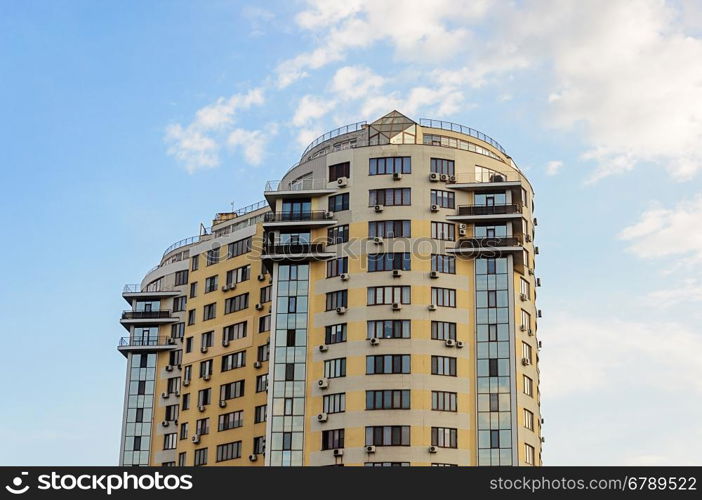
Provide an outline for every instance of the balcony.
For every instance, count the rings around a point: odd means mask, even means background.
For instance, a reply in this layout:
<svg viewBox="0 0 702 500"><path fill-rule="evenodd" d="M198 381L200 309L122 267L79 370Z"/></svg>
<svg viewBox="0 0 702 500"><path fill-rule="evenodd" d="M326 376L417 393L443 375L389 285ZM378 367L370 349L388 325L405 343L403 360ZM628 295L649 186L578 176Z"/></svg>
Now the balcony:
<svg viewBox="0 0 702 500"><path fill-rule="evenodd" d="M293 181L288 181L284 182L280 180L267 181L263 195L272 207L276 198L304 198L334 194L337 190L337 183L329 183L326 178L306 178Z"/></svg>
<svg viewBox="0 0 702 500"><path fill-rule="evenodd" d="M134 299L150 299L157 300L164 298L174 297L180 295L181 293L173 287L167 287L161 286L154 288L142 289L140 284L126 284L123 289L122 296L130 305Z"/></svg>
<svg viewBox="0 0 702 500"><path fill-rule="evenodd" d="M455 182L448 183L446 187L450 189L475 192L513 189L517 191L522 187L522 181L517 172L510 172L487 171L483 172L477 172L473 174L465 174L456 176Z"/></svg>
<svg viewBox="0 0 702 500"><path fill-rule="evenodd" d="M503 204L501 205L494 205L480 206L476 205L462 206L458 207L457 215L448 216L447 220L462 222L494 220L508 220L522 218L522 205L516 204Z"/></svg>
<svg viewBox="0 0 702 500"><path fill-rule="evenodd" d="M296 243L284 244L280 243L264 246L262 257L264 260L275 261L291 261L302 262L314 260L324 260L332 258L336 255L334 252L327 252L325 243Z"/></svg>
<svg viewBox="0 0 702 500"><path fill-rule="evenodd" d="M304 227L327 226L336 224L333 213L326 211L312 211L300 213L265 213L263 225L267 228L278 227Z"/></svg>
<svg viewBox="0 0 702 500"><path fill-rule="evenodd" d="M481 238L462 238L457 241L454 248L447 248L446 251L451 253L476 257L485 257L498 256L504 253L520 252L524 249L521 237L483 237Z"/></svg>
<svg viewBox="0 0 702 500"><path fill-rule="evenodd" d="M172 350L177 347L176 341L172 337L164 336L150 336L121 337L119 341L118 346L118 350L126 357L129 352L151 352Z"/></svg>
<svg viewBox="0 0 702 500"><path fill-rule="evenodd" d="M173 316L170 310L137 311L136 311L129 310L123 311L120 322L128 331L131 325L157 325L177 322L178 318Z"/></svg>

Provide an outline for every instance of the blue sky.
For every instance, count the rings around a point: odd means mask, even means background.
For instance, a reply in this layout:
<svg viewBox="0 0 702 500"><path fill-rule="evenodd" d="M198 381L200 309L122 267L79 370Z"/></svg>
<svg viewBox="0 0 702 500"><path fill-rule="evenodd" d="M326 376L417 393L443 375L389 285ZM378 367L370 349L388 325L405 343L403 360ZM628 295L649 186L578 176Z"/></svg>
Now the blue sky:
<svg viewBox="0 0 702 500"><path fill-rule="evenodd" d="M312 138L334 127L361 120L372 120L395 108L411 117L441 118L477 128L501 142L535 185L540 255L536 271L544 283L537 298L545 316L539 326L546 464L695 464L702 436L700 304L702 300L701 171L702 104L702 17L698 1L461 1L403 2L344 0L253 3L222 1L168 1L141 2L33 1L0 3L0 170L3 274L0 305L4 343L0 375L5 382L0 422L6 437L0 452L0 464L113 464L117 462L125 359L114 348L123 331L118 321L123 283L138 281L171 242L192 235L217 212L259 201L266 180L280 178Z"/></svg>

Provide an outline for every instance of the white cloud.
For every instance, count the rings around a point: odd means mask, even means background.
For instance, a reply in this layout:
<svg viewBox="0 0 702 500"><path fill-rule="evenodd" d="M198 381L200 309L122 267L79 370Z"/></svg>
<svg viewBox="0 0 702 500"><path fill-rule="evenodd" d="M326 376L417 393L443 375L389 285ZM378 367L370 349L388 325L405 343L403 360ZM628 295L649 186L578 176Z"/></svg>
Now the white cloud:
<svg viewBox="0 0 702 500"><path fill-rule="evenodd" d="M292 121L295 126L302 126L313 120L317 120L325 115L334 108L335 103L333 99L321 97L316 97L312 95L304 95L299 102Z"/></svg>
<svg viewBox="0 0 702 500"><path fill-rule="evenodd" d="M243 151L245 160L252 165L260 165L263 161L265 157L265 147L270 136L275 135L275 127L269 127L266 131L256 130L247 130L238 128L232 131L228 136L227 141L228 145L234 148L240 147Z"/></svg>
<svg viewBox="0 0 702 500"><path fill-rule="evenodd" d="M315 139L323 133L321 129L317 128L313 129L307 128L302 128L298 133L297 138L297 142L300 147L305 147L311 143Z"/></svg>
<svg viewBox="0 0 702 500"><path fill-rule="evenodd" d="M194 120L185 127L178 123L169 125L166 130L165 139L169 146L167 151L185 166L188 172L192 173L198 170L213 168L219 166L220 137L230 129L235 120L235 116L238 111L248 109L253 106L262 105L265 101L262 89L256 88L244 94L235 94L228 98L221 97L213 103L202 108L196 112ZM244 155L247 159L256 157L256 153Z"/></svg>
<svg viewBox="0 0 702 500"><path fill-rule="evenodd" d="M685 280L680 284L674 288L660 289L649 293L646 298L646 303L654 307L668 308L682 304L689 303L695 303L702 302L702 284L698 279L691 278Z"/></svg>
<svg viewBox="0 0 702 500"><path fill-rule="evenodd" d="M385 84L385 79L368 68L363 66L346 66L337 70L332 80L331 86L331 90L342 99L358 99L368 95L380 89Z"/></svg>
<svg viewBox="0 0 702 500"><path fill-rule="evenodd" d="M563 162L561 161L557 161L553 160L555 161L549 161L546 166L546 174L550 176L553 176L558 174L563 166Z"/></svg>

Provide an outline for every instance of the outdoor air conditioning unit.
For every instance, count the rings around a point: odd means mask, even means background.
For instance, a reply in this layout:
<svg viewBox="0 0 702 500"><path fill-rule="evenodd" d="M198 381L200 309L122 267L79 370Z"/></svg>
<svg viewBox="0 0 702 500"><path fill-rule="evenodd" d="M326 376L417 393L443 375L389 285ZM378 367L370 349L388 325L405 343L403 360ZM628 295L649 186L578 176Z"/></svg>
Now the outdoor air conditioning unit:
<svg viewBox="0 0 702 500"><path fill-rule="evenodd" d="M520 331L524 332L527 331L527 326L523 324L520 327Z"/></svg>
<svg viewBox="0 0 702 500"><path fill-rule="evenodd" d="M265 279L265 275L263 274L259 274L257 278L259 282L260 281L264 281Z"/></svg>
<svg viewBox="0 0 702 500"><path fill-rule="evenodd" d="M436 271L431 271L429 276L433 279L438 279L439 277L439 273Z"/></svg>
<svg viewBox="0 0 702 500"><path fill-rule="evenodd" d="M224 340L223 338L222 344L224 347L228 347L230 343L230 341L225 338Z"/></svg>
<svg viewBox="0 0 702 500"><path fill-rule="evenodd" d="M369 341L370 345L375 346L379 345L380 344L380 340L376 337L373 337L369 339Z"/></svg>
<svg viewBox="0 0 702 500"><path fill-rule="evenodd" d="M165 368L166 371L171 372L173 370L173 366L171 365L167 365Z"/></svg>
<svg viewBox="0 0 702 500"><path fill-rule="evenodd" d="M542 347L542 341L538 341L538 349L541 349Z"/></svg>
<svg viewBox="0 0 702 500"><path fill-rule="evenodd" d="M318 350L321 352L327 352L328 350L328 346L324 344L318 346Z"/></svg>
<svg viewBox="0 0 702 500"><path fill-rule="evenodd" d="M465 344L464 343L463 341L456 341L456 343L455 347L461 349L459 348L463 348Z"/></svg>
<svg viewBox="0 0 702 500"><path fill-rule="evenodd" d="M255 306L255 309L259 311L261 311L263 309L263 305L261 303L257 303Z"/></svg>
<svg viewBox="0 0 702 500"><path fill-rule="evenodd" d="M428 450L429 452L433 454L438 452L438 447L436 446L430 446Z"/></svg>
<svg viewBox="0 0 702 500"><path fill-rule="evenodd" d="M542 317L542 312L539 308L539 310L537 310L537 317L540 318Z"/></svg>
<svg viewBox="0 0 702 500"><path fill-rule="evenodd" d="M321 423L326 422L327 422L328 418L328 414L323 412L317 415L317 421Z"/></svg>
<svg viewBox="0 0 702 500"><path fill-rule="evenodd" d="M400 270L396 269L395 268L392 272L392 276L395 277L400 277L402 274Z"/></svg>
<svg viewBox="0 0 702 500"><path fill-rule="evenodd" d="M333 219L334 215L335 214L331 211L326 211L325 214L325 218L328 219Z"/></svg>
<svg viewBox="0 0 702 500"><path fill-rule="evenodd" d="M446 347L455 347L456 343L456 341L452 339L446 339L445 342Z"/></svg>
<svg viewBox="0 0 702 500"><path fill-rule="evenodd" d="M206 408L204 405L199 405L198 407L198 411L200 412L204 412Z"/></svg>
<svg viewBox="0 0 702 500"><path fill-rule="evenodd" d="M348 178L346 177L339 177L337 180L337 185L340 187L346 187L348 184Z"/></svg>
<svg viewBox="0 0 702 500"><path fill-rule="evenodd" d="M533 221L533 225L535 226L539 225L538 224L537 218L534 218Z"/></svg>
<svg viewBox="0 0 702 500"><path fill-rule="evenodd" d="M382 237L379 237L377 236L373 238L373 241L375 244L382 245L383 243L384 242Z"/></svg>
<svg viewBox="0 0 702 500"><path fill-rule="evenodd" d="M533 336L534 334L532 329L530 327L528 330L528 334L529 336Z"/></svg>
<svg viewBox="0 0 702 500"><path fill-rule="evenodd" d="M192 442L196 444L198 444L200 442L200 438L199 435L195 434L192 437Z"/></svg>
<svg viewBox="0 0 702 500"><path fill-rule="evenodd" d="M253 366L254 366L255 369L260 369L262 365L262 362L257 360L258 361L255 361Z"/></svg>
<svg viewBox="0 0 702 500"><path fill-rule="evenodd" d="M429 180L432 182L438 182L439 180L439 174L434 172L431 172L429 176Z"/></svg>
<svg viewBox="0 0 702 500"><path fill-rule="evenodd" d="M537 287L541 287L541 280L540 278L536 278L536 285Z"/></svg>
<svg viewBox="0 0 702 500"><path fill-rule="evenodd" d="M392 310L397 311L401 310L402 307L400 303L399 303L396 302L392 304Z"/></svg>
<svg viewBox="0 0 702 500"><path fill-rule="evenodd" d="M190 382L190 380L188 379L184 379L182 383L184 387L185 386L189 386Z"/></svg>
<svg viewBox="0 0 702 500"><path fill-rule="evenodd" d="M333 452L333 456L335 457L339 457L343 456L343 449L334 449Z"/></svg>
<svg viewBox="0 0 702 500"><path fill-rule="evenodd" d="M442 182L446 182L448 179L448 175L446 174L441 174L440 177L440 179Z"/></svg>
<svg viewBox="0 0 702 500"><path fill-rule="evenodd" d="M541 424L544 424L544 418L541 418L540 420Z"/></svg>
<svg viewBox="0 0 702 500"><path fill-rule="evenodd" d="M220 400L219 402L219 406L220 408L224 408L228 405L227 404L226 400Z"/></svg>
<svg viewBox="0 0 702 500"><path fill-rule="evenodd" d="M366 454L367 453L375 453L376 451L376 447L373 445L369 445L365 447Z"/></svg>
<svg viewBox="0 0 702 500"><path fill-rule="evenodd" d="M456 176L454 175L450 175L448 179L448 182L451 183L455 183L456 181Z"/></svg>
<svg viewBox="0 0 702 500"><path fill-rule="evenodd" d="M532 238L530 234L528 234L525 236L525 240L528 242L531 242L532 240Z"/></svg>
<svg viewBox="0 0 702 500"><path fill-rule="evenodd" d="M400 180L402 178L402 174L399 172L394 172L393 175L393 179L396 180Z"/></svg>
<svg viewBox="0 0 702 500"><path fill-rule="evenodd" d="M329 384L329 380L326 378L322 378L317 381L317 386L319 387L317 388L324 389L328 388Z"/></svg>
<svg viewBox="0 0 702 500"><path fill-rule="evenodd" d="M167 392L163 392L162 394L162 398L164 399L168 398L170 394Z"/></svg>
<svg viewBox="0 0 702 500"><path fill-rule="evenodd" d="M211 377L211 373L206 373L203 377L203 378L205 381L209 381Z"/></svg>
<svg viewBox="0 0 702 500"><path fill-rule="evenodd" d="M431 311L435 311L437 310L437 306L434 304L430 304L428 307L429 310Z"/></svg>
<svg viewBox="0 0 702 500"><path fill-rule="evenodd" d="M536 246L534 248L534 254L537 255L539 254L539 248L540 247Z"/></svg>
<svg viewBox="0 0 702 500"><path fill-rule="evenodd" d="M384 206L379 204L377 205L375 205L374 209L376 213L378 213L383 212Z"/></svg>
<svg viewBox="0 0 702 500"><path fill-rule="evenodd" d="M533 276L534 274L534 269L530 268L528 270L528 274Z"/></svg>
<svg viewBox="0 0 702 500"><path fill-rule="evenodd" d="M175 344L175 339L171 337L170 336L167 340L167 342L170 346L171 345Z"/></svg>
<svg viewBox="0 0 702 500"><path fill-rule="evenodd" d="M541 437L541 442L544 443L545 443L545 437Z"/></svg>
<svg viewBox="0 0 702 500"><path fill-rule="evenodd" d="M163 420L162 422L162 426L164 427L168 427L169 426L169 422L167 420Z"/></svg>
<svg viewBox="0 0 702 500"><path fill-rule="evenodd" d="M249 460L252 462L256 462L257 460L257 455L255 454L250 454L249 456Z"/></svg>
<svg viewBox="0 0 702 500"><path fill-rule="evenodd" d="M522 358L521 362L523 366L529 366L531 363L531 361L527 358Z"/></svg>
<svg viewBox="0 0 702 500"><path fill-rule="evenodd" d="M467 230L464 228L459 228L458 234L460 235L458 236L466 236L467 234Z"/></svg>
<svg viewBox="0 0 702 500"><path fill-rule="evenodd" d="M520 293L520 300L523 301L527 301L528 299L528 298L527 294L523 293Z"/></svg>
<svg viewBox="0 0 702 500"><path fill-rule="evenodd" d="M438 212L439 210L439 206L436 204L432 204L430 208L431 212Z"/></svg>
<svg viewBox="0 0 702 500"><path fill-rule="evenodd" d="M208 347L206 346L202 346L200 350L201 350L201 353L207 353L208 349Z"/></svg>
<svg viewBox="0 0 702 500"><path fill-rule="evenodd" d="M345 314L347 310L347 308L343 306L339 306L341 307L337 307L336 310L337 314Z"/></svg>
<svg viewBox="0 0 702 500"><path fill-rule="evenodd" d="M340 279L343 281L348 281L350 276L349 275L348 273L344 273L340 274Z"/></svg>

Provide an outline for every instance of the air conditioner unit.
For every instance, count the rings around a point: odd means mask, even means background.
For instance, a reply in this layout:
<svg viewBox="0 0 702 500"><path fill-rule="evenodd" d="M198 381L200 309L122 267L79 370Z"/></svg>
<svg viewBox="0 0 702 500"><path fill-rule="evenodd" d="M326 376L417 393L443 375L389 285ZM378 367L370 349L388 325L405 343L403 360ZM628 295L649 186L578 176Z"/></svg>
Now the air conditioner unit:
<svg viewBox="0 0 702 500"><path fill-rule="evenodd" d="M190 380L188 379L184 379L182 383L184 387L185 386L189 386L190 382Z"/></svg>
<svg viewBox="0 0 702 500"><path fill-rule="evenodd" d="M257 460L257 455L255 454L250 454L249 456L249 460L252 462L256 462Z"/></svg>
<svg viewBox="0 0 702 500"><path fill-rule="evenodd" d="M382 237L377 237L377 236L373 238L373 241L375 244L382 245L384 241Z"/></svg>
<svg viewBox="0 0 702 500"><path fill-rule="evenodd" d="M540 278L536 278L536 285L537 287L541 287L541 282Z"/></svg>
<svg viewBox="0 0 702 500"><path fill-rule="evenodd" d="M538 348L541 349L542 347L542 341L538 341Z"/></svg>
<svg viewBox="0 0 702 500"><path fill-rule="evenodd" d="M208 373L204 375L203 378L205 381L209 381L211 377L211 374Z"/></svg>
<svg viewBox="0 0 702 500"><path fill-rule="evenodd" d="M431 271L429 276L433 279L438 279L439 277L439 273L436 271Z"/></svg>
<svg viewBox="0 0 702 500"><path fill-rule="evenodd" d="M534 334L532 329L530 327L528 330L528 334L529 336L533 336Z"/></svg>
<svg viewBox="0 0 702 500"><path fill-rule="evenodd" d="M446 182L448 179L448 175L446 174L441 174L440 177L440 179L442 182Z"/></svg>
<svg viewBox="0 0 702 500"><path fill-rule="evenodd" d="M162 398L164 399L168 398L170 394L167 392L163 392L162 394Z"/></svg>
<svg viewBox="0 0 702 500"><path fill-rule="evenodd" d="M402 307L400 303L399 303L396 302L392 304L392 310L397 311L401 310Z"/></svg>
<svg viewBox="0 0 702 500"><path fill-rule="evenodd" d="M325 214L325 218L328 219L333 219L334 215L335 214L331 211L326 211Z"/></svg>
<svg viewBox="0 0 702 500"><path fill-rule="evenodd" d="M204 412L206 408L204 405L199 405L198 407L198 411L200 412Z"/></svg>
<svg viewBox="0 0 702 500"><path fill-rule="evenodd" d="M349 275L348 273L344 273L340 274L340 279L343 281L348 281L350 276Z"/></svg>
<svg viewBox="0 0 702 500"><path fill-rule="evenodd" d="M531 268L528 269L528 274L533 276L534 274L534 270Z"/></svg>
<svg viewBox="0 0 702 500"><path fill-rule="evenodd" d="M467 224L463 223L461 223L458 225L459 229L467 229Z"/></svg>
<svg viewBox="0 0 702 500"><path fill-rule="evenodd" d="M321 345L320 344L318 348L320 352L327 352L328 350L328 346L324 344Z"/></svg>
<svg viewBox="0 0 702 500"><path fill-rule="evenodd" d="M379 213L383 211L384 207L383 205L375 205L374 209L376 213Z"/></svg>
<svg viewBox="0 0 702 500"><path fill-rule="evenodd" d="M257 303L255 306L255 309L259 311L261 311L263 309L263 305L261 303Z"/></svg>
<svg viewBox="0 0 702 500"><path fill-rule="evenodd" d="M445 342L446 347L455 347L456 343L455 340L451 339L446 339Z"/></svg>
<svg viewBox="0 0 702 500"><path fill-rule="evenodd" d="M402 274L400 270L396 269L392 271L392 276L395 277L400 277Z"/></svg>
<svg viewBox="0 0 702 500"><path fill-rule="evenodd" d="M344 187L348 185L348 178L346 177L339 177L337 180L337 185L340 187Z"/></svg>
<svg viewBox="0 0 702 500"><path fill-rule="evenodd" d="M429 310L431 311L435 311L437 310L437 306L434 304L430 304L428 307Z"/></svg>
<svg viewBox="0 0 702 500"><path fill-rule="evenodd" d="M223 339L222 344L224 347L228 347L230 345L230 341L226 339Z"/></svg>
<svg viewBox="0 0 702 500"><path fill-rule="evenodd" d="M521 325L520 326L520 331L524 332L527 331L527 326L523 324Z"/></svg>
<svg viewBox="0 0 702 500"><path fill-rule="evenodd" d="M540 318L542 317L542 312L539 308L539 310L537 310L537 317Z"/></svg>
<svg viewBox="0 0 702 500"><path fill-rule="evenodd" d="M201 350L201 353L207 353L208 349L207 346L202 346L200 350Z"/></svg>
<svg viewBox="0 0 702 500"><path fill-rule="evenodd" d="M171 372L173 370L173 366L171 365L166 365L165 370L169 372Z"/></svg>
<svg viewBox="0 0 702 500"><path fill-rule="evenodd" d="M400 180L402 178L402 174L399 172L394 172L393 175L393 179L396 180Z"/></svg>
<svg viewBox="0 0 702 500"><path fill-rule="evenodd" d="M171 337L170 336L167 340L167 342L170 346L171 345L175 344L175 339Z"/></svg>
<svg viewBox="0 0 702 500"><path fill-rule="evenodd" d="M221 288L222 292L227 292L229 290L229 286L227 285L223 285Z"/></svg>
<svg viewBox="0 0 702 500"><path fill-rule="evenodd" d="M319 387L317 388L324 389L328 388L329 384L329 380L326 378L322 378L317 381L317 386Z"/></svg>
<svg viewBox="0 0 702 500"><path fill-rule="evenodd" d="M540 420L541 424L544 424L544 418L541 418Z"/></svg>
<svg viewBox="0 0 702 500"><path fill-rule="evenodd" d="M255 369L260 369L262 365L262 362L260 361L255 361L253 365Z"/></svg>
<svg viewBox="0 0 702 500"><path fill-rule="evenodd" d="M343 456L343 449L334 449L333 452L333 456L335 457L339 457Z"/></svg>
<svg viewBox="0 0 702 500"><path fill-rule="evenodd" d="M260 281L264 281L265 279L265 275L263 274L259 274L257 278L259 282Z"/></svg>
<svg viewBox="0 0 702 500"><path fill-rule="evenodd" d="M539 254L539 248L540 247L536 246L534 248L534 254L537 255Z"/></svg>
<svg viewBox="0 0 702 500"><path fill-rule="evenodd" d="M456 341L456 343L455 347L461 349L459 348L463 348L465 344L464 343L463 341Z"/></svg>
<svg viewBox="0 0 702 500"><path fill-rule="evenodd" d="M195 434L192 437L192 442L196 444L198 444L200 442L200 438L199 435Z"/></svg>
<svg viewBox="0 0 702 500"><path fill-rule="evenodd" d="M375 346L379 345L380 344L380 340L376 337L371 337L369 340L370 345Z"/></svg>
<svg viewBox="0 0 702 500"><path fill-rule="evenodd" d="M439 180L439 174L434 172L429 174L429 180L432 182L438 182Z"/></svg>
<svg viewBox="0 0 702 500"><path fill-rule="evenodd" d="M541 437L541 442L544 443L545 443L545 437Z"/></svg>
<svg viewBox="0 0 702 500"><path fill-rule="evenodd" d="M430 207L431 212L438 212L439 210L439 206L436 204L432 204Z"/></svg>
<svg viewBox="0 0 702 500"><path fill-rule="evenodd" d="M456 181L456 176L454 175L450 175L448 178L448 182L451 183L455 183Z"/></svg>
<svg viewBox="0 0 702 500"><path fill-rule="evenodd" d="M528 234L525 236L525 240L528 242L531 242L532 240L532 238L530 234Z"/></svg>
<svg viewBox="0 0 702 500"><path fill-rule="evenodd" d="M531 364L531 361L527 358L522 358L521 362L523 366L527 366Z"/></svg>
<svg viewBox="0 0 702 500"><path fill-rule="evenodd" d="M317 421L320 422L327 422L328 418L328 414L323 412L317 415Z"/></svg>
<svg viewBox="0 0 702 500"><path fill-rule="evenodd" d="M180 393L181 392L177 391L174 393L175 397L180 397Z"/></svg>
<svg viewBox="0 0 702 500"><path fill-rule="evenodd" d="M228 405L227 404L226 400L220 400L219 402L219 406L220 408L224 408Z"/></svg>
<svg viewBox="0 0 702 500"><path fill-rule="evenodd" d="M430 446L428 450L429 452L433 454L438 452L438 447L436 446Z"/></svg>
<svg viewBox="0 0 702 500"><path fill-rule="evenodd" d="M369 445L365 447L366 454L367 453L375 453L376 451L376 447L373 445Z"/></svg>
<svg viewBox="0 0 702 500"><path fill-rule="evenodd" d="M336 309L337 314L345 314L347 310L347 308L342 306L338 307Z"/></svg>
<svg viewBox="0 0 702 500"><path fill-rule="evenodd" d="M466 236L467 234L467 230L464 228L461 229L460 228L458 232L459 236Z"/></svg>
<svg viewBox="0 0 702 500"><path fill-rule="evenodd" d="M169 426L169 422L167 420L163 420L162 422L162 426L164 427L168 427Z"/></svg>
<svg viewBox="0 0 702 500"><path fill-rule="evenodd" d="M533 221L533 225L535 226L539 225L538 224L537 218L534 218Z"/></svg>
<svg viewBox="0 0 702 500"><path fill-rule="evenodd" d="M527 301L528 299L528 298L527 294L523 293L520 293L520 300L523 301Z"/></svg>

